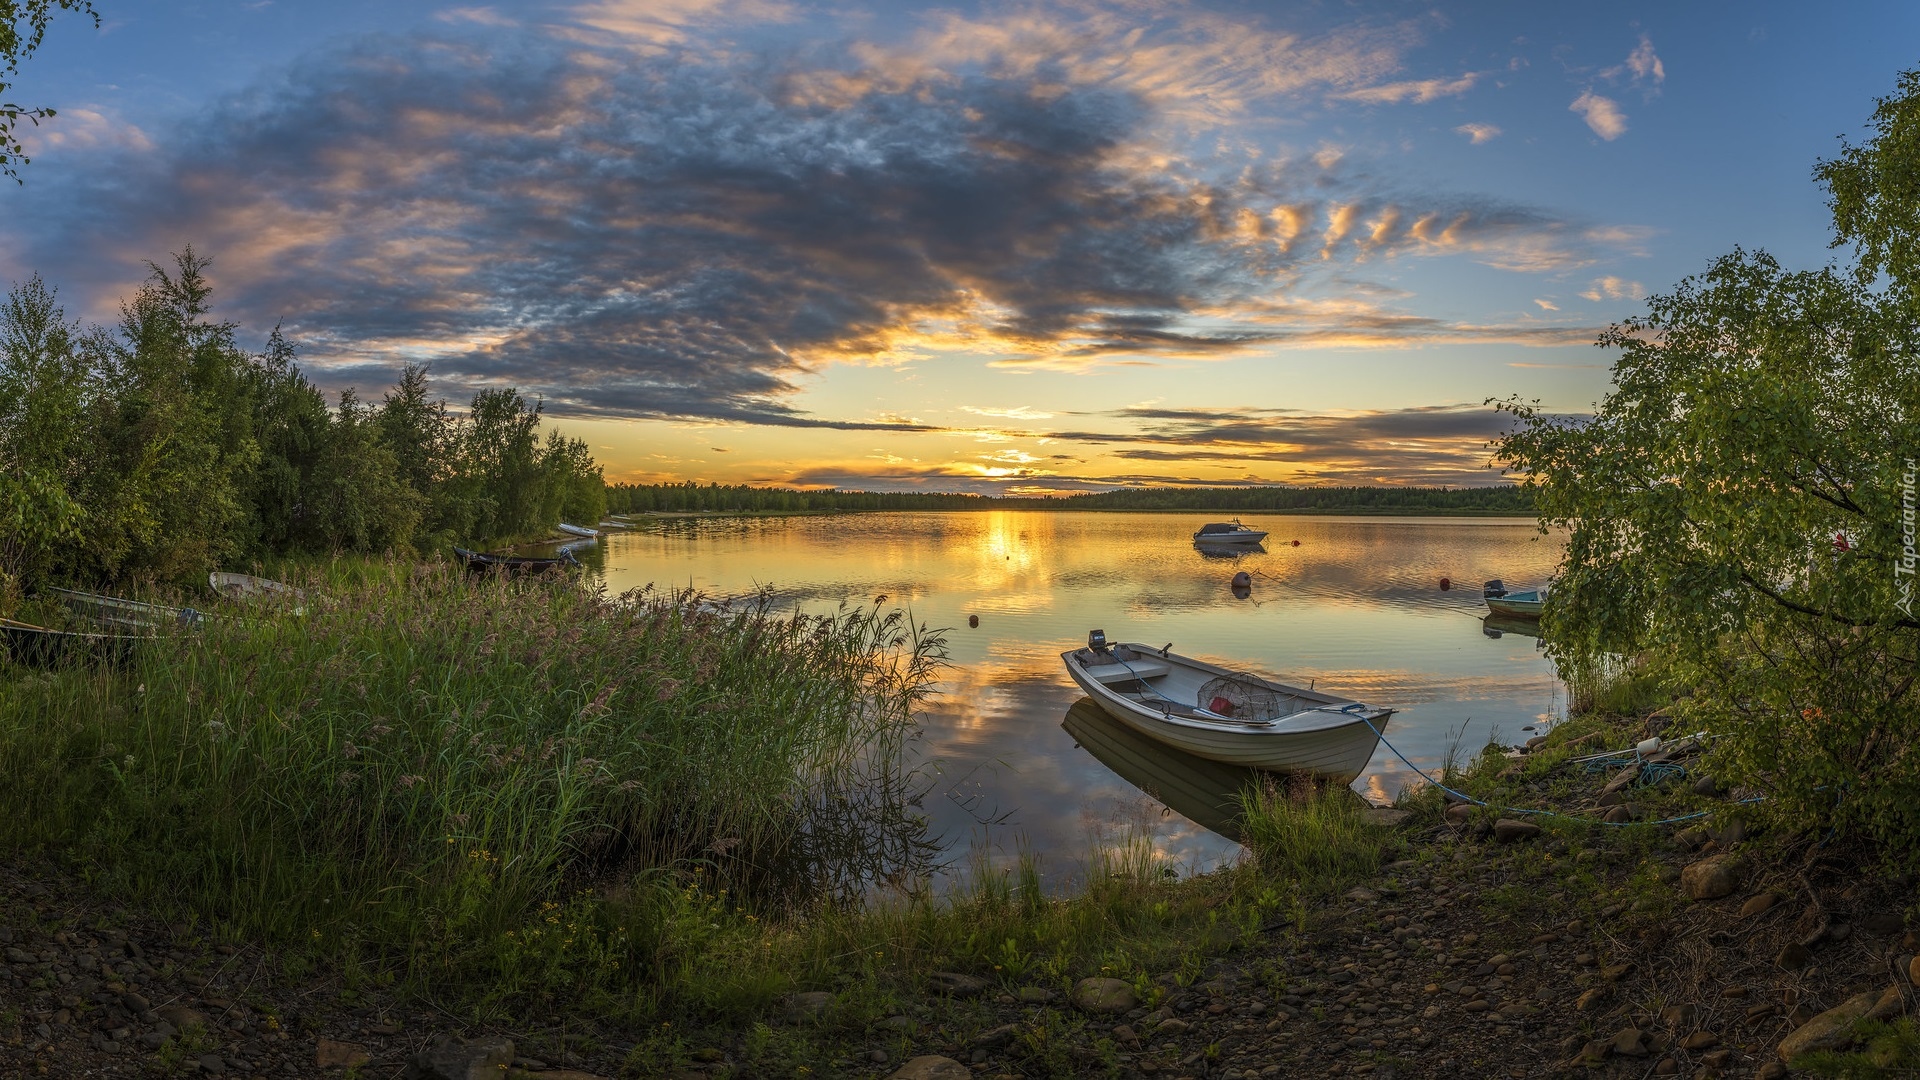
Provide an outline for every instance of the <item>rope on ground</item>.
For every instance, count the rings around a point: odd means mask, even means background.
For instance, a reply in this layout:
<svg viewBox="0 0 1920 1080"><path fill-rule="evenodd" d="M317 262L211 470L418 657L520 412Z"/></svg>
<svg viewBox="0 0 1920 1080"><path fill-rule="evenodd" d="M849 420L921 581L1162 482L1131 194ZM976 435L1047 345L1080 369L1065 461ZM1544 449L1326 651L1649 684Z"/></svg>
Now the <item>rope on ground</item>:
<svg viewBox="0 0 1920 1080"><path fill-rule="evenodd" d="M1362 721L1390 751L1417 775L1439 789L1459 800L1474 805L1492 807L1503 812L1532 816L1549 817L1584 823L1623 827L1636 824L1660 825L1698 819L1708 816L1712 811L1700 811L1650 822L1613 822L1548 810L1495 805L1451 788L1422 770L1395 747L1371 721L1361 716ZM1763 801L1765 796L1756 796L1738 801L1745 804Z"/></svg>

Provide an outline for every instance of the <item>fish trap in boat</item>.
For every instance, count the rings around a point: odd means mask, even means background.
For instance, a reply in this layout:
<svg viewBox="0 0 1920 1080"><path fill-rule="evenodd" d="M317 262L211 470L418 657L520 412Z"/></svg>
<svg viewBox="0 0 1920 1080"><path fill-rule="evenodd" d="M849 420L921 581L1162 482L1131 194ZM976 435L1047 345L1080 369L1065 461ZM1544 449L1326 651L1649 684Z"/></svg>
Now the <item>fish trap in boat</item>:
<svg viewBox="0 0 1920 1080"><path fill-rule="evenodd" d="M1238 720L1260 722L1277 720L1286 715L1288 699L1283 695L1265 687L1243 680L1224 676L1212 679L1202 685L1199 691L1197 705L1210 712Z"/></svg>

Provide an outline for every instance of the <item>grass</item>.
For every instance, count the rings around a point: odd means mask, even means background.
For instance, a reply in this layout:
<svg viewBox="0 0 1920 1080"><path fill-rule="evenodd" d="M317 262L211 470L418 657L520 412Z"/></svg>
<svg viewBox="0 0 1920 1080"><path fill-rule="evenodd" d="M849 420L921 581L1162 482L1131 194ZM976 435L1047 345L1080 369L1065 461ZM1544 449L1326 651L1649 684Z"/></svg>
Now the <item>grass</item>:
<svg viewBox="0 0 1920 1080"><path fill-rule="evenodd" d="M161 639L124 671L16 672L0 683L0 806L16 823L7 844L59 853L106 889L210 919L221 929L308 950L381 980L476 988L496 999L666 988L685 968L695 920L713 903L777 913L830 894L847 851L900 852L887 838L836 833L837 779L884 773L940 658L940 640L872 607L820 617L715 609L689 597L639 594L616 598L570 586L479 584L430 568L382 575L309 604L305 616L277 613L213 621L197 634Z"/></svg>
<svg viewBox="0 0 1920 1080"><path fill-rule="evenodd" d="M1290 777L1288 783L1270 783L1243 795L1243 839L1267 873L1287 881L1309 893L1322 893L1374 872L1396 843L1391 830L1368 820L1366 803L1343 785L1317 785Z"/></svg>

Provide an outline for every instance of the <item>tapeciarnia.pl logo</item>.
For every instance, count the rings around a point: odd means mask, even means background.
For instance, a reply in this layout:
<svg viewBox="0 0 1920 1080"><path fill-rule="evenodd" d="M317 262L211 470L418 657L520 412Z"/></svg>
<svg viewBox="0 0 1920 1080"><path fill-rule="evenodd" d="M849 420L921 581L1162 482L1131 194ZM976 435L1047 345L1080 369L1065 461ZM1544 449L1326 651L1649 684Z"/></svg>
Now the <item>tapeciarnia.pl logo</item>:
<svg viewBox="0 0 1920 1080"><path fill-rule="evenodd" d="M1916 573L1916 465L1914 459L1908 458L1903 461L1905 469L1901 478L1902 510L1901 518L1902 542L1901 558L1894 562L1895 580L1898 597L1896 605L1909 619L1913 618L1913 580Z"/></svg>

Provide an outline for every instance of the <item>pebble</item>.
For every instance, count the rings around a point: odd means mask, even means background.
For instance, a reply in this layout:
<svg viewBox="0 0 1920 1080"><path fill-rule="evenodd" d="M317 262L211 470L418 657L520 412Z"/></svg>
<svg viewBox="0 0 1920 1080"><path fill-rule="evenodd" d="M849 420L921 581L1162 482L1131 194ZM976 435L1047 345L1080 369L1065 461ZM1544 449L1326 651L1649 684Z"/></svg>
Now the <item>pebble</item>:
<svg viewBox="0 0 1920 1080"><path fill-rule="evenodd" d="M1689 899L1697 902L1725 897L1738 890L1742 882L1743 866L1739 858L1730 854L1713 856L1691 863L1680 874L1681 889Z"/></svg>
<svg viewBox="0 0 1920 1080"><path fill-rule="evenodd" d="M1139 1003L1138 998L1131 985L1121 979L1096 977L1083 979L1074 987L1073 1002L1084 1011L1099 1013L1124 1013L1136 1007Z"/></svg>
<svg viewBox="0 0 1920 1080"><path fill-rule="evenodd" d="M888 1080L971 1080L973 1074L966 1066L950 1058L937 1055L924 1055L909 1060L889 1076Z"/></svg>
<svg viewBox="0 0 1920 1080"><path fill-rule="evenodd" d="M986 992L990 985L986 979L975 976L952 972L936 971L927 975L927 987L934 992L956 998L966 998L975 997Z"/></svg>
<svg viewBox="0 0 1920 1080"><path fill-rule="evenodd" d="M1771 891L1767 891L1756 894L1745 901L1739 911L1739 917L1744 918L1750 918L1765 912L1775 906L1781 899L1780 895Z"/></svg>

